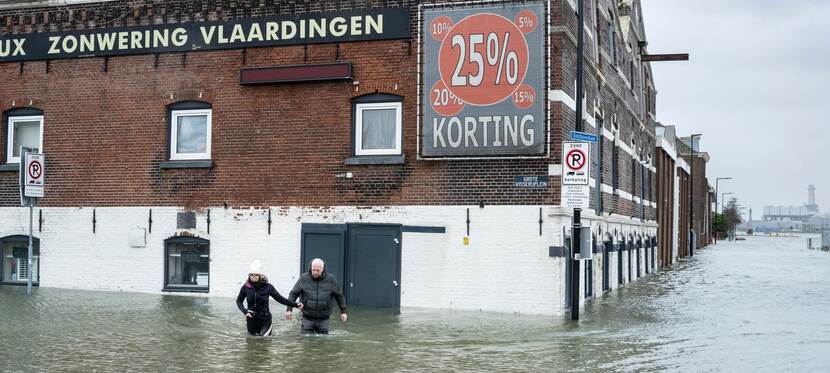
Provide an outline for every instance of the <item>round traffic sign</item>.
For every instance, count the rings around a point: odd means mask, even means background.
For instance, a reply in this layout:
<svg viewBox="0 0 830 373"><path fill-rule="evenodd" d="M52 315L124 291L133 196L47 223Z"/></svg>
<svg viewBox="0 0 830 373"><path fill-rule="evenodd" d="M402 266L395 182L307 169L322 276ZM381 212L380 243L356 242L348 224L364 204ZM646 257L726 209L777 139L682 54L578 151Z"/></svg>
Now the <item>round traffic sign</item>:
<svg viewBox="0 0 830 373"><path fill-rule="evenodd" d="M28 167L28 173L30 177L34 180L38 180L42 176L43 168L42 164L38 161L36 160L32 160L34 161L31 161Z"/></svg>
<svg viewBox="0 0 830 373"><path fill-rule="evenodd" d="M566 156L566 163L569 168L573 170L579 170L583 168L586 164L586 160L587 158L584 152L581 149L577 148L569 151Z"/></svg>

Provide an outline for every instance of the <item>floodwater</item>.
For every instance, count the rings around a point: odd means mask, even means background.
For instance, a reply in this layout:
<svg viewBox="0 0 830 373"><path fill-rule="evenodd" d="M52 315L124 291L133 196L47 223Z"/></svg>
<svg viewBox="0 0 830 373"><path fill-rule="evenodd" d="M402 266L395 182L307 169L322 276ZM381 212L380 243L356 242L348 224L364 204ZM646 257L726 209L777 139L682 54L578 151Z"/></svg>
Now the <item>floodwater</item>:
<svg viewBox="0 0 830 373"><path fill-rule="evenodd" d="M245 336L243 317L231 299L66 290L39 288L31 299L25 295L25 287L0 286L0 371L221 371L232 370L367 371L378 372L405 371L754 371L830 371L830 253L807 249L806 238L750 237L747 241L725 242L697 252L695 257L681 262L672 270L658 272L591 301L582 311L578 324L566 318L410 309L397 316L369 309L354 309L347 324L332 320L333 336L299 337L299 322L275 319L275 336L267 339ZM282 307L272 301L274 315L281 314Z"/></svg>

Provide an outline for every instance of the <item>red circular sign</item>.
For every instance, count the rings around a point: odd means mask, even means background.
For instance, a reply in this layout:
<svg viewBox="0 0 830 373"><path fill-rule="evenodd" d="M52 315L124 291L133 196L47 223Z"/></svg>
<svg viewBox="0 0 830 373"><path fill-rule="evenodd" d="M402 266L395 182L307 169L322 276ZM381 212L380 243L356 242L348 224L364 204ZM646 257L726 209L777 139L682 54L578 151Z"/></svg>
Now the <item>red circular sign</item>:
<svg viewBox="0 0 830 373"><path fill-rule="evenodd" d="M28 172L30 177L35 180L39 179L42 175L43 168L41 163L40 162L35 160L30 163L28 167Z"/></svg>
<svg viewBox="0 0 830 373"><path fill-rule="evenodd" d="M430 33L435 40L439 41L443 41L444 39L449 33L453 26L453 22L449 17L445 16L440 16L435 18L432 22L430 26Z"/></svg>
<svg viewBox="0 0 830 373"><path fill-rule="evenodd" d="M526 10L522 10L516 15L515 19L515 23L522 32L527 33L533 32L536 28L538 23L538 19L534 11Z"/></svg>
<svg viewBox="0 0 830 373"><path fill-rule="evenodd" d="M515 106L520 109L528 109L534 105L536 98L536 94L534 89L531 85L523 84L512 94L512 99Z"/></svg>
<svg viewBox="0 0 830 373"><path fill-rule="evenodd" d="M481 106L496 104L510 97L515 90L521 86L527 73L529 51L527 42L521 29L510 20L500 15L489 13L481 13L466 17L453 26L441 44L438 59L439 72L444 85L457 97L466 104Z"/></svg>
<svg viewBox="0 0 830 373"><path fill-rule="evenodd" d="M443 82L439 80L435 84L430 91L430 104L434 111L440 115L449 117L459 113L464 107L464 102L454 95L449 89L444 86Z"/></svg>
<svg viewBox="0 0 830 373"><path fill-rule="evenodd" d="M573 149L568 152L566 156L566 161L569 168L573 170L580 170L585 166L586 162L586 155L582 150L577 148L578 149Z"/></svg>

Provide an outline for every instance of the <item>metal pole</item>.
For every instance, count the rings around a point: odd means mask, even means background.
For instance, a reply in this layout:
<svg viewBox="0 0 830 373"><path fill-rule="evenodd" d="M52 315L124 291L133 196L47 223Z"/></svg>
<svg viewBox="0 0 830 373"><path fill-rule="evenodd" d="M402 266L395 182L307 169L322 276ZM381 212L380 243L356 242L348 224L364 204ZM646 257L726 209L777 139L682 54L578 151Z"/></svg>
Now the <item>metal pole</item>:
<svg viewBox="0 0 830 373"><path fill-rule="evenodd" d="M717 215L718 212L718 203L717 199L718 193L718 186L719 180L722 178L716 178L716 189L715 200L716 206L715 210L714 210ZM715 244L717 244L717 232L711 232L714 234ZM713 231L714 225L714 218L711 225L710 226L710 231Z"/></svg>
<svg viewBox="0 0 830 373"><path fill-rule="evenodd" d="M572 263L572 282L571 305L571 320L579 320L580 294L579 290L580 270L580 260L576 260L576 254L581 252L580 244L581 218L581 209L576 207L573 211L572 255L575 257ZM583 63L584 23L583 0L577 0L578 4L577 9L578 15L577 50L577 65L576 120L575 127L576 131L582 131L583 109Z"/></svg>
<svg viewBox="0 0 830 373"><path fill-rule="evenodd" d="M28 253L28 266L27 295L32 295L33 272L32 268L33 246L32 242L33 226L33 205L30 199L29 204L30 215L29 224L29 230Z"/></svg>
<svg viewBox="0 0 830 373"><path fill-rule="evenodd" d="M693 256L694 236L693 238L694 226L694 169L695 157L694 140L694 136L691 136L690 140L691 152L690 179L690 197L689 195L690 203L689 233L689 257Z"/></svg>

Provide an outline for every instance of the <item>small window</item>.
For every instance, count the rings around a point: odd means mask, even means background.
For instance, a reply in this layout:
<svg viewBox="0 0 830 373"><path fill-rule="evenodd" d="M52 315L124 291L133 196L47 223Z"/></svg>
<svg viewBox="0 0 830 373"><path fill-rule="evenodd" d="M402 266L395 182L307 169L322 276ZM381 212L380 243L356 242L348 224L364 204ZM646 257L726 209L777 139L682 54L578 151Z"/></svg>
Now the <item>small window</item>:
<svg viewBox="0 0 830 373"><path fill-rule="evenodd" d="M355 155L401 155L402 129L402 102L374 102L372 103L355 103L355 122L354 126L355 144Z"/></svg>
<svg viewBox="0 0 830 373"><path fill-rule="evenodd" d="M612 176L612 186L613 190L619 189L619 149L620 149L618 144L619 140L615 133L615 137L613 145L612 154L611 172Z"/></svg>
<svg viewBox="0 0 830 373"><path fill-rule="evenodd" d="M33 148L37 148L42 154L43 150L43 115L15 115L11 114L7 116L6 163L20 163L20 148L23 146Z"/></svg>
<svg viewBox="0 0 830 373"><path fill-rule="evenodd" d="M210 256L209 241L203 239L188 237L168 239L165 243L165 285L164 290L173 291L207 292L209 288Z"/></svg>
<svg viewBox="0 0 830 373"><path fill-rule="evenodd" d="M211 132L212 110L208 109L200 110L173 110L171 113L171 127L170 160L202 160L211 158Z"/></svg>
<svg viewBox="0 0 830 373"><path fill-rule="evenodd" d="M32 265L29 269L28 252L28 236L11 236L0 239L0 255L2 255L2 266L0 266L0 282L12 284L23 284L27 283L30 275L34 284L39 283L39 241L37 238L33 239L33 250Z"/></svg>

